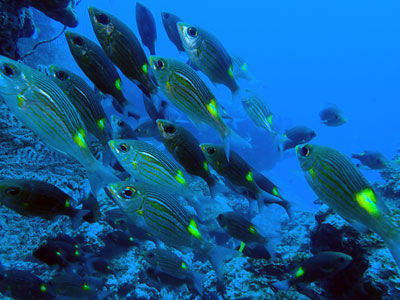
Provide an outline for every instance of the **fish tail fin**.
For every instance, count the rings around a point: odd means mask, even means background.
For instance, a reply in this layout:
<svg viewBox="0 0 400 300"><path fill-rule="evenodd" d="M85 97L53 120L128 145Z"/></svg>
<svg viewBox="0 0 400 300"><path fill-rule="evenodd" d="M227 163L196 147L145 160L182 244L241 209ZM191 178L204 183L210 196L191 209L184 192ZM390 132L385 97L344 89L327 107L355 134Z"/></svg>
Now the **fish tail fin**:
<svg viewBox="0 0 400 300"><path fill-rule="evenodd" d="M203 274L195 272L193 272L193 285L197 292L201 295L202 295L203 291L203 284L206 278L207 277Z"/></svg>
<svg viewBox="0 0 400 300"><path fill-rule="evenodd" d="M252 146L246 139L242 137L233 130L227 126L226 126L225 130L222 135L227 159L229 162L230 147L231 143L236 145L240 147L250 148L251 150Z"/></svg>
<svg viewBox="0 0 400 300"><path fill-rule="evenodd" d="M111 183L120 181L120 180L112 171L111 167L102 165L100 162L96 161L87 171L88 171L88 175L89 181L93 195L96 197L99 190L101 189L108 184Z"/></svg>
<svg viewBox="0 0 400 300"><path fill-rule="evenodd" d="M75 212L71 218L70 218L71 220L72 228L75 230L81 225L83 217L89 214L90 212L90 210L84 209L80 210L75 210Z"/></svg>
<svg viewBox="0 0 400 300"><path fill-rule="evenodd" d="M239 252L234 250L230 249L220 246L211 246L207 254L208 257L212 265L214 270L215 270L218 281L222 282L223 281L224 271L224 262L233 258L239 256Z"/></svg>
<svg viewBox="0 0 400 300"><path fill-rule="evenodd" d="M287 290L289 289L290 285L290 284L289 280L282 280L284 281L279 281L272 284L272 286L280 290L288 291Z"/></svg>
<svg viewBox="0 0 400 300"><path fill-rule="evenodd" d="M273 242L271 240L267 240L265 244L264 243L265 248L271 257L273 259L271 260L275 260L276 256L275 246Z"/></svg>
<svg viewBox="0 0 400 300"><path fill-rule="evenodd" d="M139 120L141 117L139 113L132 104L128 104L123 107L123 115L128 117L132 117L136 120Z"/></svg>
<svg viewBox="0 0 400 300"><path fill-rule="evenodd" d="M290 202L284 199L265 192L266 193L264 193L258 197L258 201L260 198L262 202L266 204L275 204L279 205L284 208L291 222L293 219L293 215L292 206Z"/></svg>

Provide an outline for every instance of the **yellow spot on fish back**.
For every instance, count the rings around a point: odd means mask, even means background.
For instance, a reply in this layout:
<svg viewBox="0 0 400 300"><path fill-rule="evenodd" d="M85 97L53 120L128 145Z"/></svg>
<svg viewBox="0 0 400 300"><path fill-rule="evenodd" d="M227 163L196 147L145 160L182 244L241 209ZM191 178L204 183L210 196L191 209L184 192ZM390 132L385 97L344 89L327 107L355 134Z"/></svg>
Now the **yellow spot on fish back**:
<svg viewBox="0 0 400 300"><path fill-rule="evenodd" d="M41 284L40 289L41 292L46 292L47 290L47 288L45 284Z"/></svg>
<svg viewBox="0 0 400 300"><path fill-rule="evenodd" d="M276 187L275 186L272 190L272 194L278 197L280 196L280 195Z"/></svg>
<svg viewBox="0 0 400 300"><path fill-rule="evenodd" d="M25 98L21 95L17 95L18 105L18 107L21 107L25 100Z"/></svg>
<svg viewBox="0 0 400 300"><path fill-rule="evenodd" d="M178 170L177 175L174 177L180 184L185 185L186 185L186 181L181 170Z"/></svg>
<svg viewBox="0 0 400 300"><path fill-rule="evenodd" d="M378 217L380 214L379 210L376 204L377 200L375 194L372 190L371 188L367 188L355 194L355 199L361 208L363 208L366 212L374 217Z"/></svg>
<svg viewBox="0 0 400 300"><path fill-rule="evenodd" d="M295 274L296 279L297 278L303 276L305 272L303 268L301 267L299 267Z"/></svg>
<svg viewBox="0 0 400 300"><path fill-rule="evenodd" d="M77 249L74 253L75 256L80 256L80 253Z"/></svg>
<svg viewBox="0 0 400 300"><path fill-rule="evenodd" d="M191 235L198 239L201 239L201 234L198 230L197 224L196 224L195 220L191 219L188 227L187 228L187 229Z"/></svg>
<svg viewBox="0 0 400 300"><path fill-rule="evenodd" d="M209 170L208 164L205 160L203 163L203 167L206 172L210 171Z"/></svg>
<svg viewBox="0 0 400 300"><path fill-rule="evenodd" d="M206 105L206 107L207 109L214 118L219 118L219 112L218 114L217 104L215 99L211 99L210 103Z"/></svg>
<svg viewBox="0 0 400 300"><path fill-rule="evenodd" d="M90 286L86 283L84 283L82 287L82 288L84 291L88 291L91 290Z"/></svg>
<svg viewBox="0 0 400 300"><path fill-rule="evenodd" d="M144 215L144 211L139 209L138 211L137 209L137 213L142 216Z"/></svg>
<svg viewBox="0 0 400 300"><path fill-rule="evenodd" d="M74 136L73 138L75 142L79 147L83 148L87 148L87 145L85 139L86 134L85 133L84 129L80 129Z"/></svg>
<svg viewBox="0 0 400 300"><path fill-rule="evenodd" d="M245 177L248 182L253 182L253 176L251 171L249 171L246 176L247 177Z"/></svg>
<svg viewBox="0 0 400 300"><path fill-rule="evenodd" d="M114 84L115 88L119 91L121 91L121 80L119 77L115 82Z"/></svg>
<svg viewBox="0 0 400 300"><path fill-rule="evenodd" d="M308 172L312 179L315 179L316 174L313 168L312 168L308 170Z"/></svg>
<svg viewBox="0 0 400 300"><path fill-rule="evenodd" d="M148 74L148 66L146 62L142 67L143 68L141 68L144 73L147 74Z"/></svg>
<svg viewBox="0 0 400 300"><path fill-rule="evenodd" d="M231 64L228 69L228 74L232 79L234 76L233 72L233 68L232 64Z"/></svg>
<svg viewBox="0 0 400 300"><path fill-rule="evenodd" d="M101 118L101 119L97 121L97 125L100 129L101 130L103 131L105 128L105 118Z"/></svg>
<svg viewBox="0 0 400 300"><path fill-rule="evenodd" d="M273 119L273 115L269 115L267 119L267 122L271 125L272 125Z"/></svg>
<svg viewBox="0 0 400 300"><path fill-rule="evenodd" d="M239 247L239 252L241 252L241 254L246 246L246 244L242 241L241 240L240 249Z"/></svg>
<svg viewBox="0 0 400 300"><path fill-rule="evenodd" d="M257 235L257 231L253 225L251 225L248 230L250 233L255 235L256 233Z"/></svg>
<svg viewBox="0 0 400 300"><path fill-rule="evenodd" d="M182 262L181 265L181 269L186 270L187 270L187 266L185 262Z"/></svg>
<svg viewBox="0 0 400 300"><path fill-rule="evenodd" d="M70 200L68 197L65 201L64 206L66 208L70 208Z"/></svg>

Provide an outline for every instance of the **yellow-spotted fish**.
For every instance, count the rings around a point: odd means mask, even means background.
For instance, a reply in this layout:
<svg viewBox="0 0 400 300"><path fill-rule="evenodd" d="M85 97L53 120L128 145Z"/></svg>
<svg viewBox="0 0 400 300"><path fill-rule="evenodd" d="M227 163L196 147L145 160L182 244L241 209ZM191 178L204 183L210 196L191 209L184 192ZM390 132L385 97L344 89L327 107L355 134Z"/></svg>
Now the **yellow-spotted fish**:
<svg viewBox="0 0 400 300"><path fill-rule="evenodd" d="M211 91L196 72L192 68L186 64L177 60L151 56L150 63L160 88L163 92L174 105L188 116L194 124L204 123L216 129L224 142L227 156L229 158L230 141L229 140L233 132L223 121L220 114L220 110L216 98Z"/></svg>
<svg viewBox="0 0 400 300"><path fill-rule="evenodd" d="M87 131L84 124L77 111L69 99L59 87L47 76L27 66L6 57L0 56L0 94L9 108L21 122L35 133L46 143L61 153L74 158L84 166L88 174L92 189L96 193L102 184L112 182L118 180L110 171L94 158L88 147L87 140Z"/></svg>
<svg viewBox="0 0 400 300"><path fill-rule="evenodd" d="M141 224L152 236L157 238L169 246L181 250L192 249L207 256L216 272L218 280L223 280L223 262L238 254L236 251L217 246L210 242L204 232L201 231L195 219L182 205L178 199L174 194L169 194L167 190L151 185L134 182L119 182L108 185L105 191L136 224Z"/></svg>
<svg viewBox="0 0 400 300"><path fill-rule="evenodd" d="M309 184L319 198L350 223L359 229L364 229L369 228L378 234L385 242L398 266L400 266L400 231L398 226L394 224L387 209L382 201L370 184L361 173L347 157L338 151L329 147L312 144L305 144L296 146L296 153L302 169Z"/></svg>

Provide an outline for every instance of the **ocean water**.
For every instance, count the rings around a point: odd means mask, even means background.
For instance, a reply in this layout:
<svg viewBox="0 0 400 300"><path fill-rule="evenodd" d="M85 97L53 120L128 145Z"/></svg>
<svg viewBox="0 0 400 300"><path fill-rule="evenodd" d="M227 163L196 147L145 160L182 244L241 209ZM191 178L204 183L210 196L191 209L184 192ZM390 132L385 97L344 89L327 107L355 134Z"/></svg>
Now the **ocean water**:
<svg viewBox="0 0 400 300"><path fill-rule="evenodd" d="M273 242L278 258L252 258L241 254L225 263L223 280L219 282L210 263L195 250L179 251L157 239L138 241L134 246L110 248L114 255L106 256L101 250L113 242L99 238L113 231L105 212L117 206L102 190L97 197L103 217L95 223L84 222L76 229L72 229L66 217L48 221L37 217L27 218L4 206L0 207L3 249L0 253L3 274L0 278L0 297L15 299L400 299L399 269L382 240L374 232L360 233L325 205L313 204L317 197L307 182L301 169L294 148L280 153L277 140L268 132L256 126L246 114L239 99L233 100L230 90L222 85L215 85L202 72L198 73L231 117L226 123L251 144L251 148L233 144L232 149L236 151L255 169L273 181L285 199L291 202L295 217L291 223L281 206L271 205L261 215L251 216L259 231ZM154 16L157 30L156 55L186 61L186 53L179 53L167 36L162 23L161 12L169 12L214 34L231 55L238 55L247 62L252 80L238 79L241 90L250 89L262 97L274 115L274 125L279 135L293 126L304 125L318 133L311 143L332 147L347 156L367 150L378 151L393 162L399 149L399 111L400 43L397 37L400 29L398 14L400 3L393 1L378 2L374 1L228 1L142 1ZM15 118L5 104L1 102L0 179L36 179L54 184L77 201L90 189L84 169L75 160L55 152ZM289 279L304 261L322 251L338 251L353 256L353 261L347 269L314 279L304 285L293 284L286 292L272 286L275 282ZM246 197L230 190L216 198L217 202L203 202L207 215L200 217L212 243L232 249L240 245L240 241L224 233L215 220L219 213L234 210L245 215L249 211ZM67 28L97 42L88 14L88 7L95 6L119 18L139 37L135 16L136 1L108 0L81 0L75 8L79 23L76 28ZM84 254L80 263L68 263L67 269L49 266L31 256L34 251L62 231L77 239ZM193 287L197 278L182 279L171 274L166 275L156 267L156 280L149 272L143 253L155 248L169 249L192 265L192 269L206 277L200 292ZM384 170L359 169L385 202L392 214L392 221L399 224L400 212L398 201L400 173L395 163ZM24 62L30 66L57 64L78 74L93 86L71 55L65 38L62 34L57 40L40 46ZM6 270L24 270L42 278L53 293L47 298L27 293L17 296L11 288L21 283L7 282ZM56 35L64 26L31 7L36 28L34 37L19 39L20 54L28 52L36 42ZM218 135L207 126L194 126L191 120L171 106L169 118L192 132L202 142L222 143ZM142 118L139 122L131 118L124 118L134 128L147 118L140 89L120 72L122 80L122 90L127 99L134 103ZM330 104L338 105L348 122L338 127L330 127L320 123L319 112ZM83 281L73 283L80 290L71 295L56 286L58 281L64 289L72 289L67 282L55 279L59 274L80 275ZM103 257L113 268L113 274L101 274L87 266L93 257ZM209 200L207 188L201 180L190 177L192 186ZM108 117L116 112L107 98L102 104ZM161 142L152 138L144 138L146 142L167 153ZM92 292L86 294L80 285L85 280L89 282ZM12 2L2 1L5 6ZM32 280L24 279L33 286Z"/></svg>

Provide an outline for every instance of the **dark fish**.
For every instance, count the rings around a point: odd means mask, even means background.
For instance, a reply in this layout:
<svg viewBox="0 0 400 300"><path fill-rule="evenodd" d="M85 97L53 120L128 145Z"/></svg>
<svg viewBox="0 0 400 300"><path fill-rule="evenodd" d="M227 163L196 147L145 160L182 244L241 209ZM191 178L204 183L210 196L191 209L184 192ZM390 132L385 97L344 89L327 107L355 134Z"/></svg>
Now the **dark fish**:
<svg viewBox="0 0 400 300"><path fill-rule="evenodd" d="M76 74L70 71L51 64L50 69L50 75L71 101L83 120L87 129L91 133L100 141L103 146L107 145L108 140L110 139L109 134L111 130L110 126L103 108L100 102L100 98L96 95L91 87L80 77Z"/></svg>
<svg viewBox="0 0 400 300"><path fill-rule="evenodd" d="M97 272L103 274L115 274L111 265L110 261L102 257L93 257L95 258L91 258L88 260L88 264L92 270L92 274L94 272Z"/></svg>
<svg viewBox="0 0 400 300"><path fill-rule="evenodd" d="M111 115L112 136L113 139L135 139L137 138L135 133L131 126L125 121L120 117L116 115Z"/></svg>
<svg viewBox="0 0 400 300"><path fill-rule="evenodd" d="M139 246L139 245L135 237L132 236L127 232L117 230L109 233L106 235L101 237L106 246L100 250L99 256L105 258L110 258L110 259L125 253L133 246Z"/></svg>
<svg viewBox="0 0 400 300"><path fill-rule="evenodd" d="M203 153L199 147L199 143L192 133L175 123L171 121L159 119L157 120L157 124L161 138L166 148L172 155L184 168L189 174L201 177L206 182L209 187L211 196L215 196L218 181L210 172L207 161Z"/></svg>
<svg viewBox="0 0 400 300"><path fill-rule="evenodd" d="M72 263L79 263L84 261L81 251L76 245L64 241L60 241L55 239L56 240L48 240L47 243L41 246L32 253L34 257L50 266L54 265L58 265L63 268L67 267Z"/></svg>
<svg viewBox="0 0 400 300"><path fill-rule="evenodd" d="M58 86L47 76L34 69L5 57L0 57L0 94L7 105L17 118L40 137L47 144L63 154L74 158L84 166L87 172L92 189L95 195L104 182L109 182L116 181L116 178L107 167L103 166L92 154L88 146L87 135L85 126L79 114L68 98Z"/></svg>
<svg viewBox="0 0 400 300"><path fill-rule="evenodd" d="M87 210L89 213L84 216L83 219L88 222L90 223L94 223L99 221L101 217L101 213L99 204L97 199L91 192L88 197L84 198L82 201L82 208L83 210Z"/></svg>
<svg viewBox="0 0 400 300"><path fill-rule="evenodd" d="M218 215L217 220L220 226L226 230L233 237L241 241L241 246L239 251L242 252L245 246L248 244L260 243L264 245L270 255L274 260L275 256L275 251L273 246L270 242L268 238L261 235L256 228L257 227L240 214L233 212L226 212Z"/></svg>
<svg viewBox="0 0 400 300"><path fill-rule="evenodd" d="M72 27L76 27L78 24L78 17L75 10L76 2L71 0L29 0L29 5L39 10L49 17L67 26Z"/></svg>
<svg viewBox="0 0 400 300"><path fill-rule="evenodd" d="M180 22L178 22L177 25L179 34L184 48L190 59L212 82L216 83L223 84L231 90L232 94L236 94L240 89L235 80L234 76L232 59L226 50L217 38L211 33L197 26Z"/></svg>
<svg viewBox="0 0 400 300"><path fill-rule="evenodd" d="M288 280L277 282L272 285L278 289L287 290L291 286L300 283L308 283L324 279L344 269L348 266L352 259L352 257L346 254L339 252L335 252L328 251L324 252L321 252L314 256L308 259L299 266L294 272L292 277Z"/></svg>
<svg viewBox="0 0 400 300"><path fill-rule="evenodd" d="M41 300L51 300L56 299L56 294L52 287L46 283L41 279L35 275L30 272L22 270L12 269L7 270L1 270L0 279L0 291L3 295L11 298L17 300L30 300L34 299Z"/></svg>
<svg viewBox="0 0 400 300"><path fill-rule="evenodd" d="M114 16L91 6L89 9L90 18L95 33L100 44L108 56L120 70L144 92L148 96L149 96L158 92L157 86L153 82L149 73L149 63L142 47L139 41L133 32L122 22Z"/></svg>
<svg viewBox="0 0 400 300"><path fill-rule="evenodd" d="M143 254L145 259L152 267L156 273L165 273L177 279L184 280L190 285L194 287L201 296L203 289L203 283L205 279L205 275L192 271L189 265L174 253L170 251L162 249L154 249L147 251Z"/></svg>
<svg viewBox="0 0 400 300"><path fill-rule="evenodd" d="M223 261L231 258L237 253L229 249L217 246L211 243L200 231L196 221L192 215L183 207L180 201L175 194L170 194L164 189L160 189L159 187L135 182L120 182L112 184L107 187L106 192L133 221L138 224L142 224L150 234L159 239L167 245L182 250L190 248L203 254L209 259L217 275L218 280L222 281L223 275Z"/></svg>
<svg viewBox="0 0 400 300"><path fill-rule="evenodd" d="M220 114L220 110L216 98L212 92L194 70L186 64L177 60L151 56L150 62L156 78L161 90L176 107L187 115L190 120L195 124L204 123L217 130L224 142L227 155L229 158L230 138L234 133L223 121Z"/></svg>
<svg viewBox="0 0 400 300"><path fill-rule="evenodd" d="M346 123L347 121L343 115L343 112L335 105L330 105L322 110L319 114L321 121L321 123L325 124L325 125L334 127L342 125Z"/></svg>
<svg viewBox="0 0 400 300"><path fill-rule="evenodd" d="M379 169L383 169L389 166L389 161L384 157L382 153L375 151L368 151L368 150L358 154L352 154L351 157L358 160L364 165L372 169L378 170Z"/></svg>
<svg viewBox="0 0 400 300"><path fill-rule="evenodd" d="M271 258L271 256L263 244L255 243L254 244L246 245L241 251L243 255L251 258L258 259L267 259L267 260ZM241 250L241 246L239 246L235 249L237 250Z"/></svg>
<svg viewBox="0 0 400 300"><path fill-rule="evenodd" d="M151 55L155 55L155 44L157 37L156 26L154 18L150 10L142 4L136 1L136 22L141 39L142 43L149 49Z"/></svg>
<svg viewBox="0 0 400 300"><path fill-rule="evenodd" d="M244 161L235 151L231 150L229 162L226 157L225 152L222 146L214 144L199 144L206 158L208 163L213 167L216 172L225 178L238 188L251 193L258 202L259 210L263 207L264 203L268 204L273 203L280 205L285 209L290 219L292 218L292 214L290 210L290 205L279 197L275 195L273 191L264 192L258 185L255 180L253 174L256 173L253 168ZM269 190L269 187L265 189Z"/></svg>
<svg viewBox="0 0 400 300"><path fill-rule="evenodd" d="M299 162L307 181L318 197L320 199L346 220L361 231L366 231L366 229L370 229L378 234L385 242L398 266L400 266L400 232L397 226L393 224L389 211L371 185L361 173L354 165L347 156L332 148L310 144L296 146L296 151Z"/></svg>
<svg viewBox="0 0 400 300"><path fill-rule="evenodd" d="M128 100L124 96L122 92L122 84L121 79L114 65L113 64L104 52L101 47L91 40L77 33L66 31L65 34L71 53L80 68L102 93L110 95L117 101L112 102L116 110L122 113L122 108L128 104Z"/></svg>
<svg viewBox="0 0 400 300"><path fill-rule="evenodd" d="M74 228L78 227L83 216L90 211L84 210L79 210L71 206L74 201L64 192L55 186L45 182L33 180L17 179L0 180L0 187L1 203L20 214L27 217L40 217L47 220L54 220L57 216L64 215L70 217L72 223Z"/></svg>
<svg viewBox="0 0 400 300"><path fill-rule="evenodd" d="M283 150L291 149L300 144L303 144L308 142L314 138L316 137L316 135L315 131L305 126L296 126L287 130L286 130L284 134L287 139L283 143Z"/></svg>
<svg viewBox="0 0 400 300"><path fill-rule="evenodd" d="M165 119L167 105L168 105L166 101L165 100L161 100L159 105L156 105L154 98L150 98L143 94L143 103L146 111L148 115L155 123L157 119Z"/></svg>
<svg viewBox="0 0 400 300"><path fill-rule="evenodd" d="M173 14L166 12L162 12L161 14L164 27L170 41L177 47L178 51L180 51L184 52L185 50L182 44L181 38L180 37L177 26L177 23L181 21L181 19L177 16Z"/></svg>
<svg viewBox="0 0 400 300"><path fill-rule="evenodd" d="M157 126L153 121L154 120L148 120L138 125L134 130L134 134L135 132L136 137L141 138L147 138L152 137L157 139L161 139L160 138L159 132Z"/></svg>

